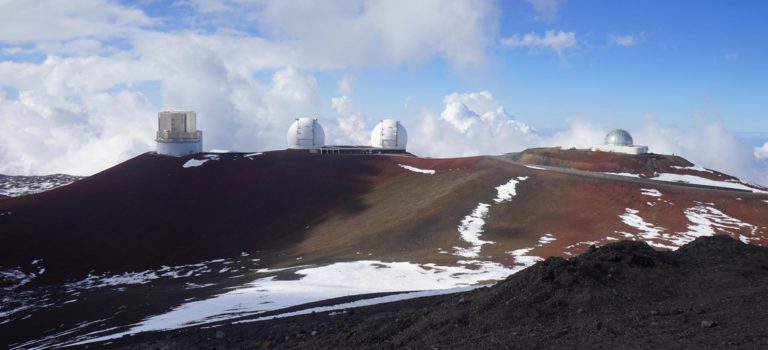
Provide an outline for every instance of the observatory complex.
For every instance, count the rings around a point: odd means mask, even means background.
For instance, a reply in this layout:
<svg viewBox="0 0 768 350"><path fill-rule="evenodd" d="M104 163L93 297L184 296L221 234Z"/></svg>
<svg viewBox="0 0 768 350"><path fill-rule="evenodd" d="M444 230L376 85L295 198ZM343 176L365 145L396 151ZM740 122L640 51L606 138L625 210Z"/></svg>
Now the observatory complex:
<svg viewBox="0 0 768 350"><path fill-rule="evenodd" d="M326 146L324 130L317 119L307 118L298 118L289 128L287 134L288 149L295 150L305 150L311 153L328 154L373 154L396 153L405 153L407 141L407 133L405 128L397 120L391 119L384 119L377 124L372 131L371 136L371 145L361 146L354 146L336 145Z"/></svg>
<svg viewBox="0 0 768 350"><path fill-rule="evenodd" d="M592 151L598 152L608 152L630 154L635 155L648 153L648 147L646 146L634 145L632 136L626 131L622 129L616 129L607 134L603 145L596 145L592 147Z"/></svg>
<svg viewBox="0 0 768 350"><path fill-rule="evenodd" d="M156 137L157 147L157 153L160 154L174 156L180 156L202 152L202 131L196 130L196 113L193 111L162 111L158 113L158 129Z"/></svg>

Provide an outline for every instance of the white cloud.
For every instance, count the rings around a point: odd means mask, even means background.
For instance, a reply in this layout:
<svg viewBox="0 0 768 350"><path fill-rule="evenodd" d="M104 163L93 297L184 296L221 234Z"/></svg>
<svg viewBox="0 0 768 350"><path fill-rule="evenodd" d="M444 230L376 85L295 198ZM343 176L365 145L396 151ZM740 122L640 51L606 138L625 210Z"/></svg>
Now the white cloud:
<svg viewBox="0 0 768 350"><path fill-rule="evenodd" d="M218 1L214 2L179 2L197 10L204 23L218 20L215 32L207 33L184 28L198 18L177 19L182 27L164 33L156 27L166 21L148 17L143 11L108 1L90 0L77 2L47 1L0 1L0 44L5 55L43 54L44 60L35 62L0 61L0 80L5 88L18 91L18 96L0 98L0 173L33 174L60 172L87 175L152 149L157 110L164 109L190 109L198 111L198 127L204 131L204 147L249 150L278 149L285 147L285 130L297 116L316 115L323 104L317 82L311 71L421 64L438 57L460 69L484 64L486 48L495 40L498 13L494 1L429 1L381 0L322 2L289 1L267 2ZM331 105L339 114L338 129L328 128L350 142L367 143L367 131L364 115L353 106L349 81ZM133 87L148 82L160 87L155 96L147 96ZM273 73L268 82L258 80L255 73ZM248 34L252 28L260 28L260 35Z"/></svg>
<svg viewBox="0 0 768 350"><path fill-rule="evenodd" d="M64 98L34 91L21 91L17 100L0 99L0 139L4 140L0 148L0 172L13 174L50 173L90 174L104 169L106 165L114 164L149 149L152 143L155 121L144 117L156 111L141 94L126 92L111 94L100 93L84 96L81 103L74 103Z"/></svg>
<svg viewBox="0 0 768 350"><path fill-rule="evenodd" d="M497 28L498 11L495 2L488 0L473 1L407 0L377 0L303 1L297 0L244 2L223 0L214 2L204 1L191 1L186 3L205 13L215 13L225 17L231 25L244 24L248 26L256 23L271 41L289 43L309 65L323 68L381 66L393 66L405 63L422 63L437 56L443 57L455 67L474 67L485 62L485 48L493 42ZM234 16L241 21L231 21Z"/></svg>
<svg viewBox="0 0 768 350"><path fill-rule="evenodd" d="M625 125L601 126L582 120L572 120L566 130L550 136L539 135L524 124L510 116L489 91L471 93L452 93L444 99L445 107L439 115L430 109L423 109L415 126L409 129L409 150L418 155L436 157L449 157L498 154L521 151L528 148L560 146L564 148L574 147L584 149L603 142L604 137L610 129L618 127L626 128L632 133L636 143L649 146L652 152L662 154L676 154L705 167L721 171L755 183L768 184L768 143L759 149L742 142L719 122L701 122L691 129L681 129L660 124L650 116L635 128Z"/></svg>
<svg viewBox="0 0 768 350"><path fill-rule="evenodd" d="M536 52L540 50L550 50L555 52L561 56L566 50L575 48L578 44L575 32L568 32L552 30L547 30L543 36L534 33L530 33L523 35L515 35L502 39L502 45L513 48L527 48L532 52Z"/></svg>
<svg viewBox="0 0 768 350"><path fill-rule="evenodd" d="M537 18L541 20L549 22L554 21L557 17L560 7L564 1L561 0L526 0L534 9L538 14Z"/></svg>
<svg viewBox="0 0 768 350"><path fill-rule="evenodd" d="M617 46L626 47L630 47L636 45L644 39L645 35L643 32L637 34L633 33L622 35L610 35L609 40L610 44Z"/></svg>
<svg viewBox="0 0 768 350"><path fill-rule="evenodd" d="M767 142L761 147L755 147L754 152L754 156L758 159L764 160L768 160L768 142Z"/></svg>
<svg viewBox="0 0 768 350"><path fill-rule="evenodd" d="M533 141L535 137L529 127L511 117L489 91L471 93L453 93L444 98L445 107L439 116L431 110L423 110L413 132L414 137L410 137L409 149L417 154L429 156L465 156L485 154L500 154L505 152L518 150Z"/></svg>
<svg viewBox="0 0 768 350"><path fill-rule="evenodd" d="M140 10L114 4L108 1L94 0L70 1L44 0L36 1L12 0L0 2L0 41L15 43L36 41L37 42L61 40L88 37L104 38L129 35L142 27L150 25L154 22Z"/></svg>
<svg viewBox="0 0 768 350"><path fill-rule="evenodd" d="M748 181L764 184L768 184L768 162L759 160L754 151L754 147L742 141L718 121L706 122L699 121L694 127L684 129L662 125L649 116L633 134L636 143L648 145L653 153L679 155L699 165L733 175Z"/></svg>

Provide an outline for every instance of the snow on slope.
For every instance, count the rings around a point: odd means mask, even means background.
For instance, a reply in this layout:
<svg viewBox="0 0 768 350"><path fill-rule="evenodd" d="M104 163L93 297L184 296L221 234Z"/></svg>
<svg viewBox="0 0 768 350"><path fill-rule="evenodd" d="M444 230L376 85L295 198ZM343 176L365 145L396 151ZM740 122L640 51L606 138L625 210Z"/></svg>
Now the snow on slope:
<svg viewBox="0 0 768 350"><path fill-rule="evenodd" d="M529 178L526 176L522 176L515 179L512 179L508 182L502 185L496 187L497 192L497 196L494 200L497 204L502 202L511 200L515 196L517 195L516 188L517 184L522 181L523 181Z"/></svg>
<svg viewBox="0 0 768 350"><path fill-rule="evenodd" d="M208 161L211 160L218 160L220 156L216 155L204 155L203 158L205 159L196 159L194 158L190 159L181 166L184 168L188 168L197 167L202 165Z"/></svg>
<svg viewBox="0 0 768 350"><path fill-rule="evenodd" d="M662 173L655 177L651 180L686 183L693 184L711 186L729 188L744 190L762 193L768 193L768 192L757 189L746 185L740 182L718 181L692 175L686 175L666 173Z"/></svg>
<svg viewBox="0 0 768 350"><path fill-rule="evenodd" d="M459 233L462 240L472 245L468 248L454 247L457 255L468 258L478 258L482 245L487 244L493 244L494 242L480 239L486 217L490 208L490 204L484 203L479 203L477 207L468 215L462 220L458 228ZM516 187L518 183L527 179L529 177L518 177L509 180L507 183L494 187L497 191L497 196L493 199L495 203L500 203L511 200L517 194Z"/></svg>
<svg viewBox="0 0 768 350"><path fill-rule="evenodd" d="M668 233L666 229L647 222L640 216L638 210L629 208L625 209L625 213L619 216L623 223L637 230L640 233L616 232L627 238L642 240L656 248L675 250L699 237L710 236L717 234L734 233L739 233L739 239L746 244L757 234L758 227L730 216L713 207L712 203L697 202L695 206L686 209L684 213L690 223L685 232ZM743 235L746 230L749 235Z"/></svg>
<svg viewBox="0 0 768 350"><path fill-rule="evenodd" d="M220 321L247 315L252 315L308 303L345 296L384 292L400 292L420 290L438 290L463 291L457 287L466 287L487 280L499 280L520 269L510 269L500 264L488 262L464 262L476 268L444 266L429 264L420 265L408 262L387 262L369 260L338 263L324 266L299 269L295 273L301 279L291 280L280 280L273 276L258 279L241 287L208 299L186 303L164 314L150 317L126 331L86 340L82 338L75 340L82 343L118 338L124 335L150 331L171 329ZM411 293L393 299L424 296L418 293ZM381 303L388 299L380 299Z"/></svg>
<svg viewBox="0 0 768 350"><path fill-rule="evenodd" d="M515 259L513 266L509 267L491 261L465 260L458 261L460 266L439 266L435 264L416 264L409 262L387 262L370 260L336 263L324 266L299 268L294 272L300 279L282 280L274 276L261 278L235 289L208 299L189 302L175 308L167 313L150 317L120 333L100 336L98 340L112 339L123 335L155 330L170 329L224 320L242 316L257 314L303 304L344 296L385 292L402 292L418 290L449 290L473 285L481 281L502 279L543 259L529 254L535 248L556 240L552 234L546 234L539 239L536 246L509 252ZM481 245L493 243L479 239L490 204L481 203L462 222L459 228L462 240L472 244L470 248L457 248L457 255L469 258L478 258ZM516 185L528 177L518 177L496 187L497 193L494 203L509 201L517 194ZM421 296L418 292L392 298L398 299ZM261 269L258 273L275 273L279 270ZM78 340L91 342L97 339ZM367 304L376 302L368 299Z"/></svg>
<svg viewBox="0 0 768 350"><path fill-rule="evenodd" d="M698 165L695 165L687 167L677 166L671 166L671 168L682 170L689 170L702 172L713 173L711 170L704 168Z"/></svg>
<svg viewBox="0 0 768 350"><path fill-rule="evenodd" d="M475 258L479 256L482 245L487 244L493 244L494 242L480 239L480 236L483 231L483 226L486 224L484 219L487 215L490 205L485 203L479 203L472 213L464 218L458 228L461 239L472 246L468 248L454 247L456 251L456 255L462 256L468 258Z"/></svg>
<svg viewBox="0 0 768 350"><path fill-rule="evenodd" d="M413 172L427 174L431 174L429 175L435 174L435 170L423 169L418 168L407 165L401 164L397 164L401 167L405 169Z"/></svg>
<svg viewBox="0 0 768 350"><path fill-rule="evenodd" d="M641 194L647 196L657 197L661 197L663 195L662 194L659 190L655 189L648 189L644 188L642 189L641 190Z"/></svg>
<svg viewBox="0 0 768 350"><path fill-rule="evenodd" d="M55 188L68 185L76 181L84 178L84 177L59 174L54 175L36 176L14 176L0 175L0 195L11 197L15 197L33 194L51 190Z"/></svg>

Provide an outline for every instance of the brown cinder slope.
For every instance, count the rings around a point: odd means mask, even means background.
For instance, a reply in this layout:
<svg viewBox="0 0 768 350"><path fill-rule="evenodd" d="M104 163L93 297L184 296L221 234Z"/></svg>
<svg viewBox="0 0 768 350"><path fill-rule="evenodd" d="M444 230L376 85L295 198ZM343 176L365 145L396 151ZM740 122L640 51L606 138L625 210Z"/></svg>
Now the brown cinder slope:
<svg viewBox="0 0 768 350"><path fill-rule="evenodd" d="M717 209L728 225L711 225L713 233L742 237L756 244L768 244L768 204L765 195L679 187L667 184L651 185L662 197L647 197L641 190L650 186L625 181L600 179L532 169L493 157L434 159L405 156L321 156L302 152L278 151L248 157L241 153L190 156L177 158L145 154L96 175L52 191L0 201L0 218L0 267L26 266L40 258L48 271L33 282L42 283L82 277L88 273L134 271L257 252L266 265L276 267L296 264L296 259L316 264L369 258L387 261L451 264L465 258L455 255L455 247L469 247L459 234L458 226L481 203L489 204L481 239L494 242L482 246L482 258L510 265L519 263L509 251L529 247L531 256L565 256L581 253L593 242L603 244L626 238L652 241L658 245L670 242L645 235L636 227L628 226L621 217L630 211L672 237L691 230L691 211ZM496 203L497 187L517 178L515 198ZM214 157L199 167L186 168L181 166L193 158ZM431 175L406 170L399 164L436 171ZM557 239L547 244L538 242L545 233ZM621 171L637 171L637 165L625 164Z"/></svg>
<svg viewBox="0 0 768 350"><path fill-rule="evenodd" d="M762 313L768 305L768 248L743 244L725 235L698 239L675 252L657 252L644 243L625 241L590 250L582 255L568 260L552 257L510 277L494 286L465 293L404 301L349 310L341 315L324 313L202 329L196 328L134 336L95 346L124 349L178 349L206 347L221 349L368 348L372 349L417 348L529 349L534 348L579 349L618 348L647 349L677 349L682 348L713 349L725 346L754 349L768 347L768 320Z"/></svg>
<svg viewBox="0 0 768 350"><path fill-rule="evenodd" d="M190 263L259 249L270 244L276 244L288 234L295 235L331 208L350 204L356 197L395 175L390 162L383 158L321 158L302 152L270 152L247 159L241 154L223 154L207 161L215 164L189 168L182 167L191 157L178 158L144 154L72 185L40 194L5 200L0 205L0 210L13 212L0 218L0 266L26 265L32 259L43 259L50 270L42 278L58 276L79 276L91 270L130 271L167 264Z"/></svg>

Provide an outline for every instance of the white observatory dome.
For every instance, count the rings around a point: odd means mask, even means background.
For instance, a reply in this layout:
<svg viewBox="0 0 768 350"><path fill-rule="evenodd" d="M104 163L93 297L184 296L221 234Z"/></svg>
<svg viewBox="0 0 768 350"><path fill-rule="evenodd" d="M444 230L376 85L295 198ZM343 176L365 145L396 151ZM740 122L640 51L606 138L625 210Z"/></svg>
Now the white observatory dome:
<svg viewBox="0 0 768 350"><path fill-rule="evenodd" d="M407 142L407 133L405 128L397 121L393 119L384 119L375 126L371 134L371 144L373 148L394 149L400 149L405 150Z"/></svg>
<svg viewBox="0 0 768 350"><path fill-rule="evenodd" d="M633 141L632 136L626 131L622 129L616 129L607 134L605 138L605 145L622 146L633 146Z"/></svg>
<svg viewBox="0 0 768 350"><path fill-rule="evenodd" d="M324 131L317 119L307 118L298 118L290 127L287 133L288 149L316 149L324 146Z"/></svg>

